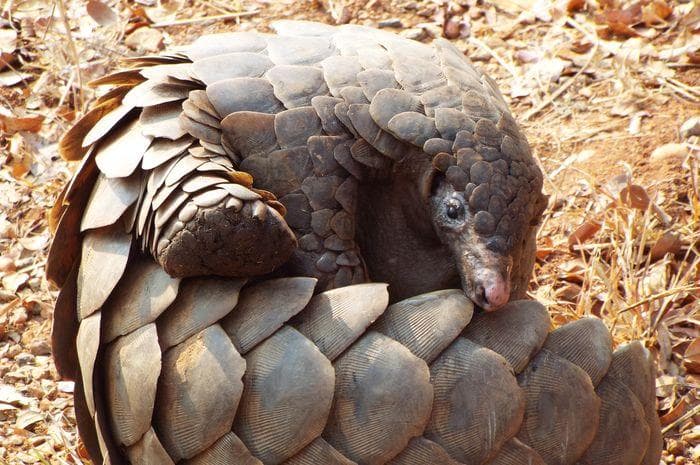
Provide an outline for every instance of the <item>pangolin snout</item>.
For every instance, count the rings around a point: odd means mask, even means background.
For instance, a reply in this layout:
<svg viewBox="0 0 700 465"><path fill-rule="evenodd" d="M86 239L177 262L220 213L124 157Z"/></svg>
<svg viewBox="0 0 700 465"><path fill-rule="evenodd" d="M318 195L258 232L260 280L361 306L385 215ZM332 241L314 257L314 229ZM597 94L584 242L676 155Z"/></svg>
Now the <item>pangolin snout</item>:
<svg viewBox="0 0 700 465"><path fill-rule="evenodd" d="M497 310L508 302L510 298L511 288L510 279L504 277L499 273L489 270L485 270L477 274L475 278L473 291L474 295L470 296L480 308L488 312Z"/></svg>

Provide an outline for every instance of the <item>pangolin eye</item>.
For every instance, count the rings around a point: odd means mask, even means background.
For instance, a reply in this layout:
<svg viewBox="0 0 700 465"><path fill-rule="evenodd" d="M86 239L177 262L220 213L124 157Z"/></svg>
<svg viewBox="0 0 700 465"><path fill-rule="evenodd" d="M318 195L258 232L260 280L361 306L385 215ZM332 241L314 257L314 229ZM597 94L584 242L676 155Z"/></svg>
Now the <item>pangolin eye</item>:
<svg viewBox="0 0 700 465"><path fill-rule="evenodd" d="M462 202L457 199L453 198L447 201L446 213L449 218L453 219L457 219L461 217L464 213L464 206Z"/></svg>

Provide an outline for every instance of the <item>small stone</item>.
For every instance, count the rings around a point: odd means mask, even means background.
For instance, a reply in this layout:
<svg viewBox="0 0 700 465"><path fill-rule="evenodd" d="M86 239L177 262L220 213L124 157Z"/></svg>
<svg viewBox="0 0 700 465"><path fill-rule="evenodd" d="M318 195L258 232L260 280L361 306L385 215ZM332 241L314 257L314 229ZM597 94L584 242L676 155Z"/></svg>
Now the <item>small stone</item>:
<svg viewBox="0 0 700 465"><path fill-rule="evenodd" d="M401 20L397 18L391 18L389 19L383 20L378 23L378 27L381 28L402 28L403 24Z"/></svg>
<svg viewBox="0 0 700 465"><path fill-rule="evenodd" d="M35 359L34 355L24 352L15 356L14 360L19 364L19 366L29 365L34 363Z"/></svg>
<svg viewBox="0 0 700 465"><path fill-rule="evenodd" d="M0 220L0 239L11 239L17 237L17 230L15 225L6 220Z"/></svg>
<svg viewBox="0 0 700 465"><path fill-rule="evenodd" d="M16 269L15 261L12 259L8 257L2 256L4 257L0 257L0 273L3 273L14 272Z"/></svg>
<svg viewBox="0 0 700 465"><path fill-rule="evenodd" d="M671 438L669 438L667 442L667 450L672 454L678 456L682 456L685 451L685 444L681 441Z"/></svg>
<svg viewBox="0 0 700 465"><path fill-rule="evenodd" d="M131 48L141 53L148 52L158 52L164 48L163 35L159 30L147 27L141 27L126 37L125 44Z"/></svg>
<svg viewBox="0 0 700 465"><path fill-rule="evenodd" d="M680 135L682 139L687 139L692 136L700 136L700 116L694 116L689 119L685 121L682 125L680 129Z"/></svg>
<svg viewBox="0 0 700 465"><path fill-rule="evenodd" d="M411 29L406 29L400 32L400 35L408 39L413 40L420 41L426 39L428 35L427 35L426 31L422 28L409 28Z"/></svg>
<svg viewBox="0 0 700 465"><path fill-rule="evenodd" d="M688 148L685 144L669 143L670 144L665 144L658 147L651 153L650 158L653 161L669 160L670 161L675 160L682 162L688 154Z"/></svg>
<svg viewBox="0 0 700 465"><path fill-rule="evenodd" d="M49 344L46 340L40 339L42 340L36 340L32 341L29 345L30 352L34 355L49 355L51 352L51 348Z"/></svg>

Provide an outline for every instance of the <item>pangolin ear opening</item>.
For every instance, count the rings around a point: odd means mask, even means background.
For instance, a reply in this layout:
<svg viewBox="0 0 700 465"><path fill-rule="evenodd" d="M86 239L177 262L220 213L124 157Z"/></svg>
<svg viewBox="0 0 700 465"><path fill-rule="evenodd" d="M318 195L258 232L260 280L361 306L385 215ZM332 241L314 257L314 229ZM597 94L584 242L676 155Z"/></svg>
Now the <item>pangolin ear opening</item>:
<svg viewBox="0 0 700 465"><path fill-rule="evenodd" d="M433 192L434 184L436 176L441 175L438 171L430 167L422 171L419 181L419 191L421 199L425 202L428 202Z"/></svg>
<svg viewBox="0 0 700 465"><path fill-rule="evenodd" d="M450 154L442 152L434 156L428 168L423 172L420 187L421 196L427 200L434 192L440 178L444 178L446 172L448 168L456 163L456 159Z"/></svg>

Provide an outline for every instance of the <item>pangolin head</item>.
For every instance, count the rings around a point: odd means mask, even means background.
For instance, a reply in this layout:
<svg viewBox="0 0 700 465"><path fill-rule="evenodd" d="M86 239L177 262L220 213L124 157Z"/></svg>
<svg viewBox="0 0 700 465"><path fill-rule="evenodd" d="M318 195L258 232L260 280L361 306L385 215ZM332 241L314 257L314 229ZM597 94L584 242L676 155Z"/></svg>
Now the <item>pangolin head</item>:
<svg viewBox="0 0 700 465"><path fill-rule="evenodd" d="M497 310L511 299L513 265L519 266L527 242L533 238L534 230L540 219L547 200L542 193L542 174L531 154L527 140L519 133L506 134L489 120L479 120L474 131L457 132L451 153L441 152L432 157L432 172L427 200L433 226L441 242L449 248L455 261L465 294L486 311Z"/></svg>

